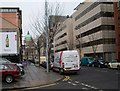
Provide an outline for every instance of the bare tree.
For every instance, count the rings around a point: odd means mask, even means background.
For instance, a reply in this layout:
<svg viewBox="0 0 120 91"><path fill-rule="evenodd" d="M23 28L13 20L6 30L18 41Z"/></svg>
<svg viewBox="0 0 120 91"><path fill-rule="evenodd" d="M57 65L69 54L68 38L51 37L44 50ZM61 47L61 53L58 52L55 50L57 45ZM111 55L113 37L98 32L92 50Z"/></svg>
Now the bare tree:
<svg viewBox="0 0 120 91"><path fill-rule="evenodd" d="M47 57L48 57L47 60L50 60L50 56L52 44L54 37L55 36L58 25L58 24L61 19L60 14L61 16L60 10L61 12L60 4L58 3L54 3L54 5L51 4L45 0L45 14L43 18L43 20L39 19L39 16L37 16L36 21L35 19L31 25L34 33L34 35L35 33L39 41L37 43L39 55L40 57L40 51L39 51L42 46L45 46L47 50L46 49ZM54 21L52 20L50 16L54 16ZM53 32L53 28L54 26L54 30ZM52 35L51 33L52 31Z"/></svg>
<svg viewBox="0 0 120 91"><path fill-rule="evenodd" d="M95 32L94 34L88 35L89 40L89 44L91 41L92 43L88 45L92 46L92 49L94 54L94 58L96 58L96 54L97 48L98 46L96 41L95 40L96 37Z"/></svg>
<svg viewBox="0 0 120 91"><path fill-rule="evenodd" d="M45 5L45 25L44 23L46 30L45 28L46 32L46 44L47 42L46 47L47 47L46 50L47 55L45 56L47 56L47 60L50 61L51 51L52 45L54 38L55 35L57 31L59 24L59 23L61 19L61 17L60 13L61 15L60 10L61 10L60 7L59 3L58 3L55 5L50 6L50 5L46 0ZM49 65L48 63L50 62L47 62L47 68L48 68L47 71L47 73L49 69L48 66L49 68L48 64ZM53 19L51 17L52 15ZM53 7L54 6L56 7Z"/></svg>

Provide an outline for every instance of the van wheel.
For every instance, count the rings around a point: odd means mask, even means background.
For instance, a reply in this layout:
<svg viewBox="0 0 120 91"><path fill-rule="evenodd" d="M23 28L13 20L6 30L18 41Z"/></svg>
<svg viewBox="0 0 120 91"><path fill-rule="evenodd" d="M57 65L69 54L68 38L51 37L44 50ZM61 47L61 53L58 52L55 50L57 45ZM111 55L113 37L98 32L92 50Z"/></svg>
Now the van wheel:
<svg viewBox="0 0 120 91"><path fill-rule="evenodd" d="M62 74L64 73L64 70L63 69L59 69L59 73Z"/></svg>

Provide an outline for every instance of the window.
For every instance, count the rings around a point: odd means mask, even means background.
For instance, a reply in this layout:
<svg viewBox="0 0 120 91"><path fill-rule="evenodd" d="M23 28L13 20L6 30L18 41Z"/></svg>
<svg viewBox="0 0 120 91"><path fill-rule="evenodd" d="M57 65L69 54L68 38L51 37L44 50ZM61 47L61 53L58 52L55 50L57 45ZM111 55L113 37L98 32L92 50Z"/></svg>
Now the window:
<svg viewBox="0 0 120 91"><path fill-rule="evenodd" d="M77 30L86 25L100 18L101 17L113 17L114 15L114 13L112 12L101 12L103 11L100 12L93 16L88 19L80 24L78 24L75 28L75 30Z"/></svg>
<svg viewBox="0 0 120 91"><path fill-rule="evenodd" d="M0 65L0 70L4 70L8 69L8 67L4 65Z"/></svg>
<svg viewBox="0 0 120 91"><path fill-rule="evenodd" d="M75 21L76 21L87 13L96 7L100 4L113 4L113 2L96 2L94 3L85 10L75 17Z"/></svg>
<svg viewBox="0 0 120 91"><path fill-rule="evenodd" d="M0 12L17 12L17 9L4 9L2 8L1 7Z"/></svg>
<svg viewBox="0 0 120 91"><path fill-rule="evenodd" d="M8 65L11 70L15 69L14 68L13 66L9 65Z"/></svg>
<svg viewBox="0 0 120 91"><path fill-rule="evenodd" d="M57 63L60 59L59 55L56 54L55 60L56 60Z"/></svg>
<svg viewBox="0 0 120 91"><path fill-rule="evenodd" d="M82 47L86 47L93 46L101 44L115 44L115 39L109 38L108 40L107 38L105 39L93 40L89 42L82 44Z"/></svg>

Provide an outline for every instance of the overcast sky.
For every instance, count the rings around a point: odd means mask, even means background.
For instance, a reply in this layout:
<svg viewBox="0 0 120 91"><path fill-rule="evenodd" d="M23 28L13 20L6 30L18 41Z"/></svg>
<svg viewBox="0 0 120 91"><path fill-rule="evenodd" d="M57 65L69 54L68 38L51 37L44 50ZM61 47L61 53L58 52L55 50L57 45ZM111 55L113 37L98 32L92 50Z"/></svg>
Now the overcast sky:
<svg viewBox="0 0 120 91"><path fill-rule="evenodd" d="M22 11L22 24L23 32L23 36L27 34L27 30L28 32L29 30L33 37L33 33L30 29L31 21L34 20L35 17L38 16L38 13L40 17L43 17L44 11L44 0L0 0L0 6L9 7L9 6L12 7L19 7ZM65 15L71 15L74 11L74 9L79 3L85 1L83 0L47 0L52 3L59 2L60 2L60 5L62 5L63 10L62 14Z"/></svg>

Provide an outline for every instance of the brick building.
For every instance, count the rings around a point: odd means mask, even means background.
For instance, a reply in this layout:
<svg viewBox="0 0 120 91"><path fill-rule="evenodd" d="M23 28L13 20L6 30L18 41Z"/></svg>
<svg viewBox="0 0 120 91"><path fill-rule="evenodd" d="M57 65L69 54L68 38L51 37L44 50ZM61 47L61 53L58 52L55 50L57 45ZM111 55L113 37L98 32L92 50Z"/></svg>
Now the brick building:
<svg viewBox="0 0 120 91"><path fill-rule="evenodd" d="M114 2L114 17L115 27L116 41L116 59L119 59L120 61L120 0L117 1L119 2Z"/></svg>
<svg viewBox="0 0 120 91"><path fill-rule="evenodd" d="M2 55L2 56L11 60L11 61L20 62L22 59L22 11L17 7L0 7L0 32L5 32L16 31L18 36L17 37L17 53L16 54Z"/></svg>

